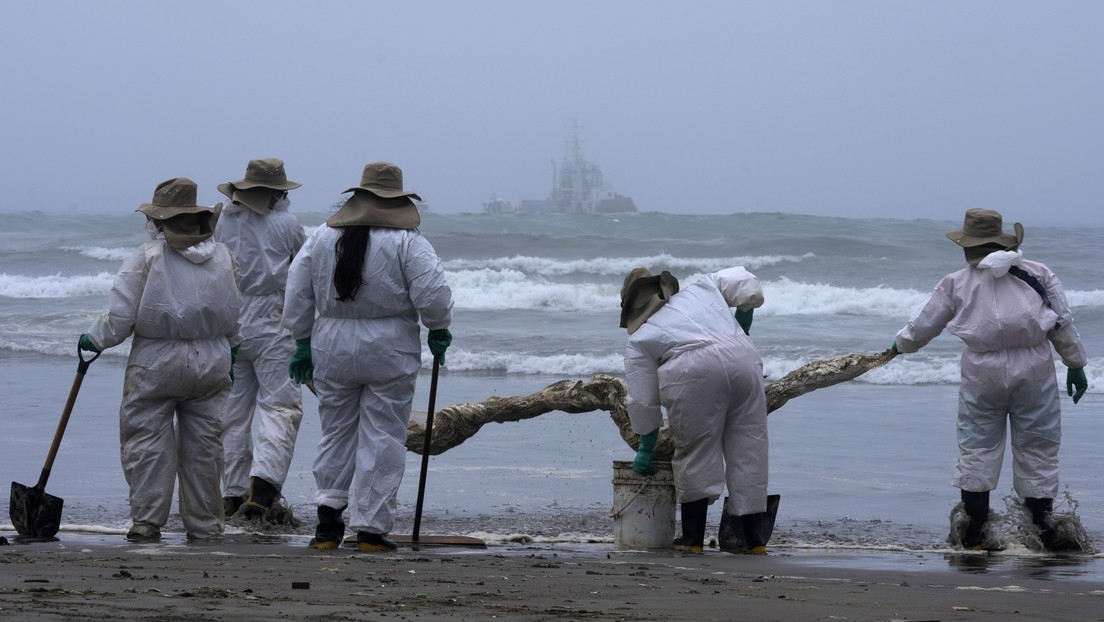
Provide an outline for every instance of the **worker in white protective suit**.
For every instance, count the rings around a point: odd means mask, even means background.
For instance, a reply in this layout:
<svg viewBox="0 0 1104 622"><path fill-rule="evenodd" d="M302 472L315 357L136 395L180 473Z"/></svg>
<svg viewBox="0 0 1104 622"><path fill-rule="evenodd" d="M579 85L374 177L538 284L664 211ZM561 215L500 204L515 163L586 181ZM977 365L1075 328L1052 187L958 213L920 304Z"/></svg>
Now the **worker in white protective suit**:
<svg viewBox="0 0 1104 622"><path fill-rule="evenodd" d="M186 178L175 178L157 185L152 201L138 208L147 216L147 229L152 239L124 261L108 296L108 308L79 339L80 349L95 352L115 346L133 335L120 410L121 463L128 486L132 523L126 538L133 541L157 540L169 514L175 481L179 476L179 510L188 538L209 538L221 535L224 517L220 491L222 410L231 385L231 349L241 341L239 326L240 300L237 264L226 246L211 239L221 204L211 208L197 205L196 183Z"/></svg>
<svg viewBox="0 0 1104 622"><path fill-rule="evenodd" d="M289 374L301 383L312 377L318 397L322 435L313 469L317 487L318 524L310 548L333 549L340 545L346 528L341 515L348 506L350 527L356 532L360 551L391 551L397 546L388 535L393 527L399 486L405 470L407 428L421 358L419 321L427 328L429 349L444 364L444 354L451 340L450 326L453 301L440 259L428 241L416 230L421 218L412 199L421 199L414 192L403 190L402 170L387 161L365 165L360 186L345 191L354 193L332 217L309 237L290 268L283 321L296 340L296 349L289 366Z"/></svg>
<svg viewBox="0 0 1104 622"><path fill-rule="evenodd" d="M682 535L672 543L676 550L702 552L708 508L728 486L728 513L740 519L749 553L764 554L767 548L762 524L767 508L768 462L767 412L761 357L748 335L754 310L763 304L763 293L758 278L740 266L709 274L681 291L677 280L668 271L654 276L645 268L635 268L625 279L622 291L621 326L629 331L625 360L629 419L634 431L640 435L638 452L632 470L645 475L656 473L652 459L663 418L661 408L665 408L675 447L672 462L675 486L681 511Z"/></svg>
<svg viewBox="0 0 1104 622"><path fill-rule="evenodd" d="M1085 349L1074 325L1063 287L1053 272L1044 264L1025 259L1019 249L1023 239L1023 226L1015 223L1015 235L1004 233L1001 214L992 210L972 209L966 211L962 228L945 235L964 249L967 266L942 278L927 301L898 333L893 348L902 353L914 353L946 329L963 340L957 430L959 456L952 483L959 488L968 523L960 541L966 549L985 549L984 527L989 517L989 493L997 486L1005 449L1007 429L1011 429L1013 487L1030 513L1045 547L1052 544L1047 521L1058 486L1058 456L1061 434L1059 394L1051 351L1052 345L1067 368L1067 392L1076 404L1087 389Z"/></svg>
<svg viewBox="0 0 1104 622"><path fill-rule="evenodd" d="M287 366L294 350L294 340L282 324L285 287L290 263L305 241L304 229L289 209L288 191L302 185L287 179L283 160L275 158L249 160L244 179L219 185L217 189L231 200L219 219L214 238L228 247L241 266L242 278L240 286L242 295L241 329L244 340L234 355L234 382L223 413L223 504L228 517L240 511L244 520L276 519L283 515L268 512L280 495L288 473L303 413L301 386L288 377ZM253 436L254 414L257 418L257 434Z"/></svg>

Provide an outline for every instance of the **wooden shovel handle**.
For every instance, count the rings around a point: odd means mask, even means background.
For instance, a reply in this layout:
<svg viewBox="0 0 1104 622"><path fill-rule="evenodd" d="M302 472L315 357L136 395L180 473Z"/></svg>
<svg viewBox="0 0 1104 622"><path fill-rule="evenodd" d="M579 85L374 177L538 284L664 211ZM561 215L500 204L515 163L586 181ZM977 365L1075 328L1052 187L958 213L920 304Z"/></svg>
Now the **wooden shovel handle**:
<svg viewBox="0 0 1104 622"><path fill-rule="evenodd" d="M35 488L44 490L69 419L86 372L92 362L98 358L101 353L97 352L90 359L85 359L78 344L77 351L79 360L78 369L51 445L45 464Z"/></svg>

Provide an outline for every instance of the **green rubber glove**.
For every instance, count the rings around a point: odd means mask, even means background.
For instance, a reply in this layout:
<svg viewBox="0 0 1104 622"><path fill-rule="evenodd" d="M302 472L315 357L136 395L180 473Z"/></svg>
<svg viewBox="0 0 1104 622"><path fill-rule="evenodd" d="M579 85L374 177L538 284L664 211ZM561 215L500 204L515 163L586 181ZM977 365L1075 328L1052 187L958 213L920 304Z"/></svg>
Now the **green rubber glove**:
<svg viewBox="0 0 1104 622"><path fill-rule="evenodd" d="M632 466L632 470L637 473L644 475L654 475L656 470L653 464L653 457L659 434L659 427L652 432L639 436L638 450Z"/></svg>
<svg viewBox="0 0 1104 622"><path fill-rule="evenodd" d="M79 339L78 345L80 350L96 353L99 353L101 350L94 345L89 335L87 334L82 334Z"/></svg>
<svg viewBox="0 0 1104 622"><path fill-rule="evenodd" d="M448 329L437 329L429 331L427 342L429 348L434 355L439 358L439 362L441 366L445 366L445 353L452 340L452 335Z"/></svg>
<svg viewBox="0 0 1104 622"><path fill-rule="evenodd" d="M747 311L742 311L738 309L735 312L735 319L746 335L749 335L753 319L753 315L754 309L750 309Z"/></svg>
<svg viewBox="0 0 1104 622"><path fill-rule="evenodd" d="M298 383L302 384L312 377L314 368L312 359L311 348L311 338L308 337L296 340L296 347L289 364L289 376Z"/></svg>
<svg viewBox="0 0 1104 622"><path fill-rule="evenodd" d="M231 356L230 377L232 384L234 381L234 367L238 353L240 348L240 344L232 347L230 351Z"/></svg>
<svg viewBox="0 0 1104 622"><path fill-rule="evenodd" d="M1068 368L1066 381L1067 393L1072 399L1075 404L1082 398L1088 387L1087 378L1083 368Z"/></svg>

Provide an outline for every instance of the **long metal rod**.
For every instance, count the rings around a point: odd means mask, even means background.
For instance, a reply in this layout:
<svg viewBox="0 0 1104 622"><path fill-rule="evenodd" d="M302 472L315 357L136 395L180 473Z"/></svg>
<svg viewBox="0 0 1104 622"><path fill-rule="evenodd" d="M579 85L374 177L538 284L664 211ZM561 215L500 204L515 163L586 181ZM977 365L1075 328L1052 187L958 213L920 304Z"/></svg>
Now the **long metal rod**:
<svg viewBox="0 0 1104 622"><path fill-rule="evenodd" d="M431 443L432 429L438 380L440 359L438 355L434 355L428 407L425 427L420 476L417 497L414 522L411 540L416 544L419 540L420 527L425 487Z"/></svg>

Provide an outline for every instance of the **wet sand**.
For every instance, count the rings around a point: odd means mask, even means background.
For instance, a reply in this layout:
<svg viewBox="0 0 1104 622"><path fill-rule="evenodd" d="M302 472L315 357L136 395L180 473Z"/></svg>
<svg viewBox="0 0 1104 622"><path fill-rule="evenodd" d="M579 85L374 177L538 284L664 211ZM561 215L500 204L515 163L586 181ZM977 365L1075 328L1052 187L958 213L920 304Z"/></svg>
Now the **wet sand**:
<svg viewBox="0 0 1104 622"><path fill-rule="evenodd" d="M0 547L0 618L7 620L312 620L846 620L1104 620L1104 581L1097 558L1012 558L981 553L959 554L782 550L763 556L730 555L712 549L701 555L618 551L610 545L491 545L485 549L446 547L402 549L392 554L308 550L300 539L226 541L216 545L186 544L132 545L107 536Z"/></svg>

